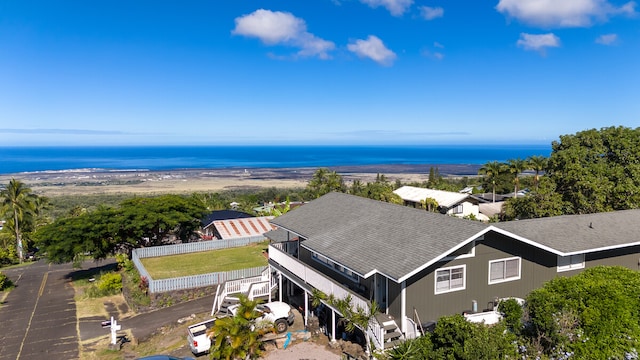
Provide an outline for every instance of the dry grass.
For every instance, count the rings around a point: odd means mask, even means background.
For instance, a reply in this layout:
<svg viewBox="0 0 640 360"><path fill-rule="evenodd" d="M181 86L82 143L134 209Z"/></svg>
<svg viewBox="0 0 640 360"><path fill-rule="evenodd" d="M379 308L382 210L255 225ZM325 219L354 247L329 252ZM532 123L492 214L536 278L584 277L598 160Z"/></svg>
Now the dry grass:
<svg viewBox="0 0 640 360"><path fill-rule="evenodd" d="M233 248L177 255L148 258L141 259L142 263L153 279L163 279L186 276L229 271L262 266L267 266L267 260L262 251L267 247L267 243L263 242L246 246Z"/></svg>

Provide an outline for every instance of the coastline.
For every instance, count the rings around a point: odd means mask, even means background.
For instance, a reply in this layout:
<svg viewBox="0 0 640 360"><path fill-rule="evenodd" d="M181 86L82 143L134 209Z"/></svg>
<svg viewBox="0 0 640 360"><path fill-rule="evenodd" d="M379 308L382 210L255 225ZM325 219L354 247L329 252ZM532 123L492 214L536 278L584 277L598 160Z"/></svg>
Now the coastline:
<svg viewBox="0 0 640 360"><path fill-rule="evenodd" d="M0 183L5 184L12 178L22 181L30 187L36 194L47 196L105 194L130 194L149 195L171 193L215 192L229 190L247 190L265 188L304 188L319 167L291 167L287 168L205 168L158 170L128 169L120 170L95 169L95 168L29 172L9 174L0 174ZM396 164L383 164L377 165L335 166L327 168L340 174L348 185L355 180L363 182L373 182L378 174L383 174L391 183L399 179L402 183L427 181L431 167L437 168L440 175L446 177L476 176L480 165L468 164L420 164L416 165Z"/></svg>

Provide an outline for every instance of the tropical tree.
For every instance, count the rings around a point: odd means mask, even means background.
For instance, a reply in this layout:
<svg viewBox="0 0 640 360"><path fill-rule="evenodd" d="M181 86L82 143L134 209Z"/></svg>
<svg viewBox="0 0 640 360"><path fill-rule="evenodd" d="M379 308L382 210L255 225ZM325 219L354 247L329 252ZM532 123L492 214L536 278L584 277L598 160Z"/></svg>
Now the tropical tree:
<svg viewBox="0 0 640 360"><path fill-rule="evenodd" d="M519 188L519 174L528 168L528 164L527 161L519 158L513 159L508 160L507 165L510 173L514 174L514 197L517 197L518 192Z"/></svg>
<svg viewBox="0 0 640 360"><path fill-rule="evenodd" d="M270 213L270 215L278 217L287 213L291 210L291 207L289 197L287 197L285 202L283 203L285 204L275 204L273 208L271 208Z"/></svg>
<svg viewBox="0 0 640 360"><path fill-rule="evenodd" d="M369 352L370 339L367 331L371 322L379 311L379 308L375 300L372 301L367 309L358 306L354 307L352 303L352 299L351 295L347 295L344 299L337 299L330 295L327 299L331 306L335 307L346 321L345 330L350 333L354 332L356 329L360 329L365 335L365 350L368 354Z"/></svg>
<svg viewBox="0 0 640 360"><path fill-rule="evenodd" d="M496 188L496 182L499 176L504 172L505 164L496 161L492 161L485 164L478 170L479 174L484 175L489 183L491 183L492 187L493 197L493 202L495 202Z"/></svg>
<svg viewBox="0 0 640 360"><path fill-rule="evenodd" d="M24 251L22 235L23 235L23 226L26 227L29 222L33 220L34 212L34 204L36 196L32 192L23 182L12 178L7 185L0 190L0 203L2 207L2 213L10 219L11 225L15 239L18 256L20 262L24 262Z"/></svg>
<svg viewBox="0 0 640 360"><path fill-rule="evenodd" d="M557 216L564 214L568 205L562 200L562 194L555 192L555 185L548 177L542 177L538 188L525 197L506 199L504 207L504 214L505 220L524 219Z"/></svg>
<svg viewBox="0 0 640 360"><path fill-rule="evenodd" d="M423 200L421 200L421 206L430 212L434 212L437 211L439 205L437 201L433 198L428 197Z"/></svg>
<svg viewBox="0 0 640 360"><path fill-rule="evenodd" d="M375 182L368 182L361 191L358 195L364 197L380 201L398 204L402 204L403 202L402 198L393 192L395 185L389 182L384 174L377 174Z"/></svg>
<svg viewBox="0 0 640 360"><path fill-rule="evenodd" d="M101 207L94 211L84 212L64 218L59 218L54 222L38 228L34 236L40 248L47 253L47 259L54 263L78 262L86 254L95 259L102 259L118 251L129 251L134 248L167 244L172 236L183 242L189 242L194 235L194 231L200 226L200 221L206 212L201 204L191 198L174 195L166 195L153 198L137 198L126 200L117 208Z"/></svg>
<svg viewBox="0 0 640 360"><path fill-rule="evenodd" d="M548 158L543 156L538 155L534 155L527 158L527 162L530 169L535 171L534 182L536 190L538 187L540 177L540 173L546 169L548 162Z"/></svg>
<svg viewBox="0 0 640 360"><path fill-rule="evenodd" d="M239 300L239 306L234 316L223 317L217 320L212 328L207 332L207 336L212 339L210 351L210 355L212 359L224 359L228 360L237 359L257 359L261 354L262 343L260 339L265 333L272 331L272 327L256 327L256 321L261 315L257 310L258 300L249 300L245 295L240 295Z"/></svg>
<svg viewBox="0 0 640 360"><path fill-rule="evenodd" d="M311 198L317 198L330 192L336 191L337 192L346 192L346 187L342 177L337 172L324 168L318 168L308 183L306 189Z"/></svg>
<svg viewBox="0 0 640 360"><path fill-rule="evenodd" d="M640 208L640 128L633 129L624 127L609 127L598 130L594 129L579 132L573 135L566 135L560 136L560 141L552 142L552 152L549 158L547 174L555 183L558 191L566 202L570 205L569 212L577 214Z"/></svg>

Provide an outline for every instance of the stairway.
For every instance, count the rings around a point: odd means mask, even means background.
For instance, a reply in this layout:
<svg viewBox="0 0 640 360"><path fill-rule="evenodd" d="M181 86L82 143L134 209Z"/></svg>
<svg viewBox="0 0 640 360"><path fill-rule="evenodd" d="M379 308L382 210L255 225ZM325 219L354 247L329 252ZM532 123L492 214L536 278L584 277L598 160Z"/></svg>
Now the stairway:
<svg viewBox="0 0 640 360"><path fill-rule="evenodd" d="M238 303L239 302L238 298L234 297L226 296L221 303L220 307L216 313L215 315L219 315L220 316L229 314L228 309L229 307Z"/></svg>
<svg viewBox="0 0 640 360"><path fill-rule="evenodd" d="M376 317L377 320L381 326L383 331L383 341L384 349L392 348L396 346L404 340L404 336L397 324L394 318L386 314L377 314Z"/></svg>

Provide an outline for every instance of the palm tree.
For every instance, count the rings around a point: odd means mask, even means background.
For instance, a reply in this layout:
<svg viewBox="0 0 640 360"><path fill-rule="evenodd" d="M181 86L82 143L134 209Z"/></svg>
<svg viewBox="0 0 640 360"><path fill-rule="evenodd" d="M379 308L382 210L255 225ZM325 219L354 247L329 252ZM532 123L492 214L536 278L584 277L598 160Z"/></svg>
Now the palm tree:
<svg viewBox="0 0 640 360"><path fill-rule="evenodd" d="M534 156L530 156L527 160L528 160L529 168L535 171L535 175L534 179L536 190L538 189L539 179L540 172L545 170L549 159L543 156L535 155Z"/></svg>
<svg viewBox="0 0 640 360"><path fill-rule="evenodd" d="M428 197L423 200L421 200L421 206L430 212L435 212L438 208L439 205L437 201L433 198Z"/></svg>
<svg viewBox="0 0 640 360"><path fill-rule="evenodd" d="M239 306L234 316L223 317L217 320L214 325L206 334L213 340L210 351L211 358L232 360L233 359L257 359L261 354L262 341L260 339L265 333L271 331L273 328L260 328L255 326L255 321L260 317L260 313L255 309L259 302L256 300L250 300L245 296L241 295Z"/></svg>
<svg viewBox="0 0 640 360"><path fill-rule="evenodd" d="M24 253L21 230L24 224L29 221L34 212L34 199L37 197L31 193L31 189L27 187L23 182L12 178L9 183L0 190L0 204L4 214L11 217L13 222L12 230L15 237L18 255L20 262L24 262Z"/></svg>
<svg viewBox="0 0 640 360"><path fill-rule="evenodd" d="M513 159L508 160L508 167L510 172L514 174L514 197L518 197L517 196L519 185L519 174L528 168L528 164L527 161L519 158Z"/></svg>
<svg viewBox="0 0 640 360"><path fill-rule="evenodd" d="M306 188L312 197L318 198L321 196L333 191L340 192L345 192L345 185L342 176L335 171L330 171L326 168L319 168L313 175Z"/></svg>
<svg viewBox="0 0 640 360"><path fill-rule="evenodd" d="M357 328L361 330L365 336L366 352L370 353L370 347L369 349L370 341L368 331L369 325L379 311L378 305L375 300L371 301L370 305L367 310L359 306L354 309L352 303L352 299L351 295L347 295L344 299L329 299L330 304L338 310L346 321L345 328L347 332L352 333Z"/></svg>
<svg viewBox="0 0 640 360"><path fill-rule="evenodd" d="M496 192L495 194L496 179L504 170L505 165L496 161L492 161L487 163L480 168L478 172L481 174L486 175L488 181L490 181L492 185L493 197L493 202L495 202L495 198Z"/></svg>

